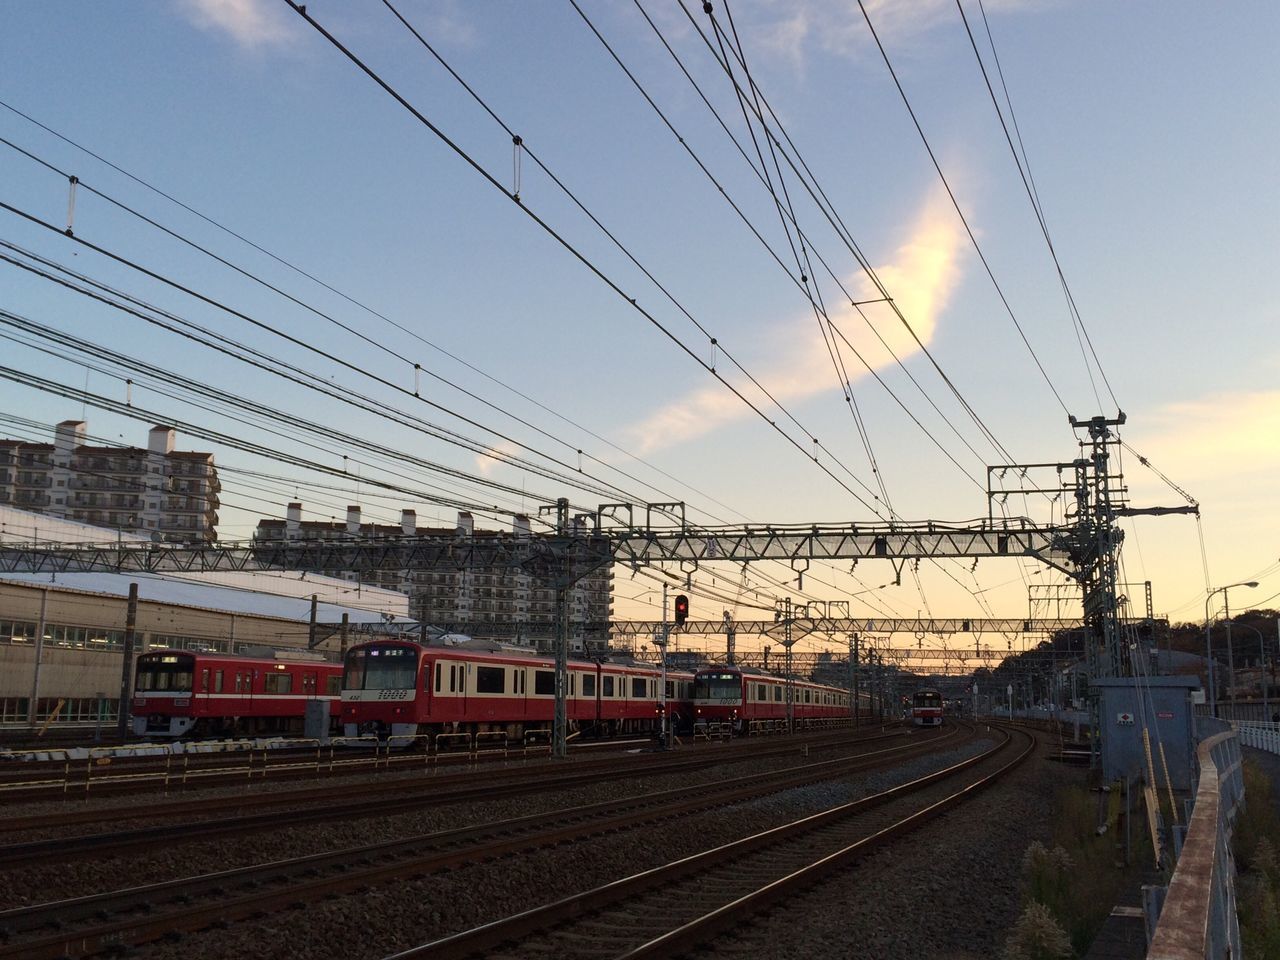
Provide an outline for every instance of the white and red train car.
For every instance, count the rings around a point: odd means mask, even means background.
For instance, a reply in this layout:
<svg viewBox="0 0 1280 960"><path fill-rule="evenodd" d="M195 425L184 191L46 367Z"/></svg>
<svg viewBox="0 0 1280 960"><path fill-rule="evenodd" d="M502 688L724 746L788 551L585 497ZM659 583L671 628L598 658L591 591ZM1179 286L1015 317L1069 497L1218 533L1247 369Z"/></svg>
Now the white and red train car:
<svg viewBox="0 0 1280 960"><path fill-rule="evenodd" d="M695 724L728 723L737 732L747 733L754 727L769 721L786 721L788 686L792 697L792 714L797 726L808 726L813 720L851 717L849 691L807 681L787 679L756 668L731 666L716 666L697 671L694 678L694 706Z"/></svg>
<svg viewBox="0 0 1280 960"><path fill-rule="evenodd" d="M931 688L921 688L916 691L913 696L911 711L912 723L917 726L941 726L943 722L944 705L942 696L938 690Z"/></svg>
<svg viewBox="0 0 1280 960"><path fill-rule="evenodd" d="M131 704L132 732L137 735L170 737L302 732L307 700L328 701L331 722L338 717L342 666L319 659L298 659L295 653L273 658L161 648L141 654L136 659L134 689Z"/></svg>
<svg viewBox="0 0 1280 960"><path fill-rule="evenodd" d="M555 664L552 658L517 651L442 647L388 639L357 644L347 652L342 687L341 723L345 736L402 737L442 733L505 732L514 739L531 730L551 730L555 707ZM635 662L570 660L566 712L570 733L606 736L657 732L661 725L662 673L659 666ZM666 709L677 730L691 716L692 673L667 671Z"/></svg>

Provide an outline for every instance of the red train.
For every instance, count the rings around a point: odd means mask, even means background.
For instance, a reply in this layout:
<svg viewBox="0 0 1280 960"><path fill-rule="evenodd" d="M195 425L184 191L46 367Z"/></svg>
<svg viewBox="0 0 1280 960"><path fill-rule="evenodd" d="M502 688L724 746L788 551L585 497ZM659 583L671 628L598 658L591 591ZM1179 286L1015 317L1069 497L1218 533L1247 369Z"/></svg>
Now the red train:
<svg viewBox="0 0 1280 960"><path fill-rule="evenodd" d="M271 658L170 649L145 652L137 658L132 706L132 732L140 736L215 736L232 734L301 733L307 700L327 700L332 723L338 717L342 666L319 659L300 659L294 651Z"/></svg>
<svg viewBox="0 0 1280 960"><path fill-rule="evenodd" d="M939 726L943 724L944 705L943 698L938 690L930 688L921 688L914 693L911 714L913 724L917 726Z"/></svg>
<svg viewBox="0 0 1280 960"><path fill-rule="evenodd" d="M554 716L555 692L554 659L520 651L424 646L411 641L379 640L356 645L347 652L342 688L341 720L344 735L409 736L434 733L503 731L515 739L530 730L551 730ZM567 705L568 732L602 736L653 733L661 727L662 675L659 666L631 661L570 660ZM666 708L677 730L692 717L692 673L667 671Z"/></svg>
<svg viewBox="0 0 1280 960"><path fill-rule="evenodd" d="M792 714L797 727L809 726L816 719L850 718L850 696L847 690L799 680L789 682L783 678L752 667L718 666L697 671L694 680L694 700L695 724L727 723L737 732L746 733L767 723L774 724L787 718L787 692L790 685L793 702Z"/></svg>

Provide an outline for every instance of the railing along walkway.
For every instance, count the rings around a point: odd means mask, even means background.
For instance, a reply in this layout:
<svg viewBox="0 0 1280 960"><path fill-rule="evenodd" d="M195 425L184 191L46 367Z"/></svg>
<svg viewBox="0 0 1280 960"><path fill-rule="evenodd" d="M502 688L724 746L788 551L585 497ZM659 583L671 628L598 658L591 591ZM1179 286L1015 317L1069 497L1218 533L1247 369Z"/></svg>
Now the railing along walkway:
<svg viewBox="0 0 1280 960"><path fill-rule="evenodd" d="M1242 805L1244 791L1239 737L1235 731L1228 731L1205 738L1196 750L1200 774L1187 829L1147 956L1147 960L1224 960L1241 956L1234 881L1235 869L1230 843L1235 816Z"/></svg>
<svg viewBox="0 0 1280 960"><path fill-rule="evenodd" d="M1239 733L1240 741L1242 745L1262 750L1276 754L1280 754L1280 723L1249 721L1238 721L1233 724Z"/></svg>

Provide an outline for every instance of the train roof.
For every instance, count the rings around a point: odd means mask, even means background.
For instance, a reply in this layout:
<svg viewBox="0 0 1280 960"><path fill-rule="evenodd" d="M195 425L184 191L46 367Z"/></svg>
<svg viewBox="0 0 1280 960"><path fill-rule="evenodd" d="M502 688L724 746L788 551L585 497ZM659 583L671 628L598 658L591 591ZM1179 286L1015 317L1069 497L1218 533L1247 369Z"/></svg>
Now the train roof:
<svg viewBox="0 0 1280 960"><path fill-rule="evenodd" d="M464 655L467 659L488 660L508 660L513 658L546 662L554 660L554 654L541 652L525 647L517 647L496 642L469 638L465 641L442 644L431 642L425 644L408 637L387 637L365 641L350 648L355 649L372 644L394 643L417 648L426 653ZM579 668L598 664L603 667L642 669L661 671L661 664L618 655L599 658L591 658L571 654L569 658L570 666ZM667 672L670 677L693 676L693 671L668 665Z"/></svg>
<svg viewBox="0 0 1280 960"><path fill-rule="evenodd" d="M165 647L156 647L137 655L143 657L160 654L171 655L182 655L194 657L242 662L255 662L323 664L339 668L340 664L312 651L300 650L278 650L271 648L263 648L259 651L237 653Z"/></svg>
<svg viewBox="0 0 1280 960"><path fill-rule="evenodd" d="M746 677L758 677L775 679L785 681L785 674L776 673L752 666L720 664L704 666L695 671L695 676L710 673L736 673ZM797 677L796 682L804 683L812 687L818 687L826 689L847 692L846 688L822 683Z"/></svg>

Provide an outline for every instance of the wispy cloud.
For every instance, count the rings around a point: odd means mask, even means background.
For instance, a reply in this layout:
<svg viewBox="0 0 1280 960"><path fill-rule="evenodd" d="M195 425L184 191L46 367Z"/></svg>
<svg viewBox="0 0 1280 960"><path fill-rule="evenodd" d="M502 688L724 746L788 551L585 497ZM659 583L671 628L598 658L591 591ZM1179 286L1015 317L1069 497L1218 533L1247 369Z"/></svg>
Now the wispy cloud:
<svg viewBox="0 0 1280 960"><path fill-rule="evenodd" d="M475 456L474 465L477 471L481 476L490 477L498 465L519 454L519 448L509 441L503 441L498 444L488 448L486 452Z"/></svg>
<svg viewBox="0 0 1280 960"><path fill-rule="evenodd" d="M1133 443L1152 463L1198 498L1209 499L1212 490L1200 488L1202 484L1216 486L1234 480L1245 486L1255 486L1258 473L1274 476L1280 468L1280 390L1259 390L1244 392L1223 392L1169 405L1145 418L1154 429L1143 433L1143 439ZM1128 471L1133 482L1149 487L1162 486L1159 481L1131 467Z"/></svg>
<svg viewBox="0 0 1280 960"><path fill-rule="evenodd" d="M228 36L243 48L252 50L289 45L296 35L289 28L288 16L281 5L263 0L181 0L178 9L195 25L203 30Z"/></svg>
<svg viewBox="0 0 1280 960"><path fill-rule="evenodd" d="M837 0L807 5L798 13L791 3L780 0L758 0L739 9L738 23L748 39L748 47L782 62L798 73L804 73L808 50L818 49L841 56L858 57L874 52L873 42L857 0ZM863 0L867 15L884 43L898 45L918 40L947 23L959 23L954 0ZM986 8L989 13L1008 10L1041 7L1055 0L988 0Z"/></svg>
<svg viewBox="0 0 1280 960"><path fill-rule="evenodd" d="M906 240L887 264L877 267L877 273L923 344L928 344L959 280L958 256L965 240L946 197L939 187L926 199ZM755 337L755 356L735 348L735 353L756 376L763 388L785 405L825 392L840 394L828 349L813 316L799 311ZM664 406L623 431L631 447L641 455L698 438L729 423L755 415L721 383L710 383ZM894 359L851 306L829 310L833 322L870 366L877 369L893 363ZM897 357L904 360L920 347L884 303L865 308L868 318ZM773 419L783 417L757 387L730 373L722 362L720 371ZM866 370L842 340L839 346L852 380L866 376ZM862 300L878 296L867 279L859 275L845 283Z"/></svg>

